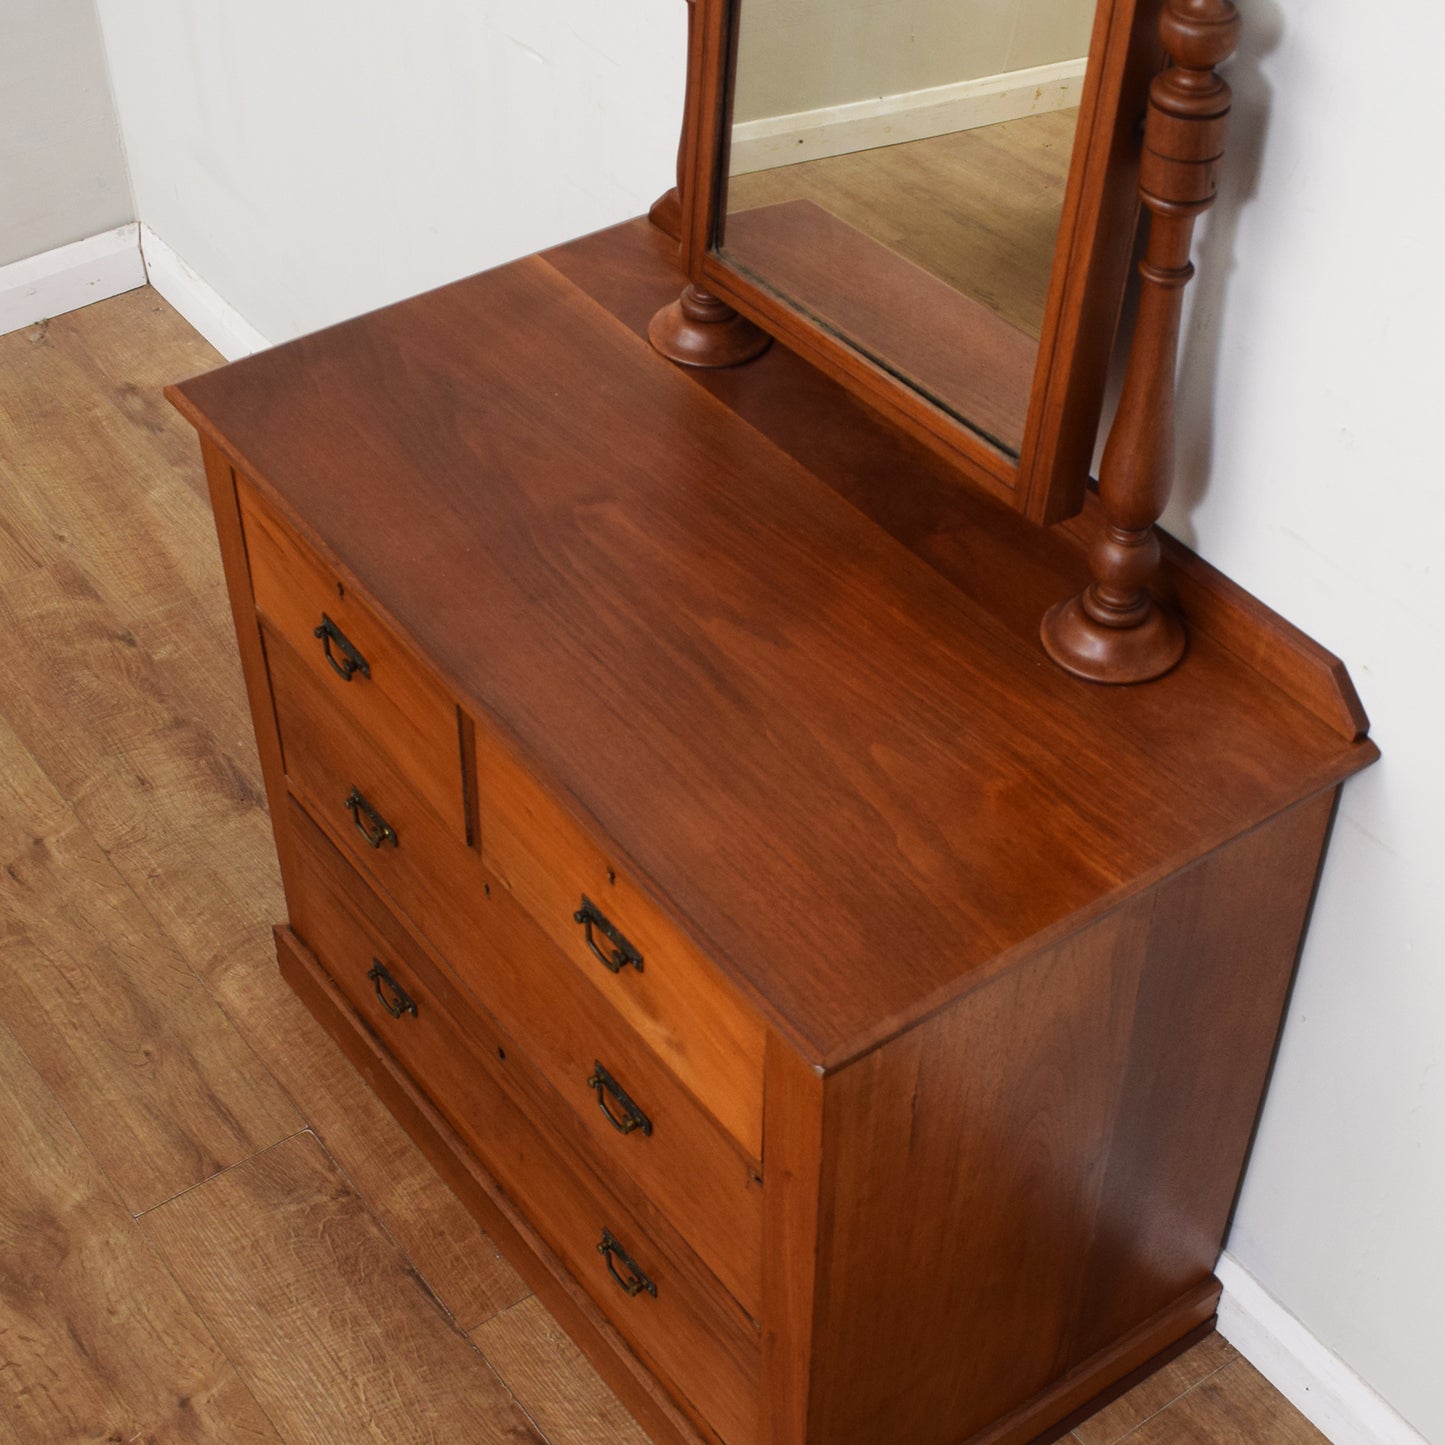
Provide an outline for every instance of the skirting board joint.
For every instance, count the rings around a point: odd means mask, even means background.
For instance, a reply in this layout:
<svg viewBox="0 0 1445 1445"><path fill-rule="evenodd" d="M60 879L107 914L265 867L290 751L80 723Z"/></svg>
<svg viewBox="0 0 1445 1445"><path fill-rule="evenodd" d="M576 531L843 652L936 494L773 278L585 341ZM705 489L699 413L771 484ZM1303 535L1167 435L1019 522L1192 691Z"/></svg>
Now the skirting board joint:
<svg viewBox="0 0 1445 1445"><path fill-rule="evenodd" d="M146 276L154 289L229 362L268 348L272 344L194 270L180 255L147 225L140 225L140 247L144 260Z"/></svg>

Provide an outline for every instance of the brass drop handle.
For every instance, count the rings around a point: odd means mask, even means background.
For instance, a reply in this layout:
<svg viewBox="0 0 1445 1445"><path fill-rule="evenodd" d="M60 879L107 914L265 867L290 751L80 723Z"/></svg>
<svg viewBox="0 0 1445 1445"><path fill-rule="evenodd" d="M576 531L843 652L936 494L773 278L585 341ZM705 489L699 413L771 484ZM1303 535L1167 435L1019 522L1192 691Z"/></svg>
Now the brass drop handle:
<svg viewBox="0 0 1445 1445"><path fill-rule="evenodd" d="M313 630L313 635L322 641L326 660L343 681L350 682L357 672L369 680L371 673L367 660L342 632L335 622L323 611L321 624Z"/></svg>
<svg viewBox="0 0 1445 1445"><path fill-rule="evenodd" d="M394 1019L400 1019L405 1013L418 1018L418 1009L415 1002L392 976L379 959L373 957L373 965L366 975L373 984L377 999Z"/></svg>
<svg viewBox="0 0 1445 1445"><path fill-rule="evenodd" d="M598 1252L604 1256L608 1271L616 1283L630 1298L644 1292L656 1299L658 1293L656 1284L639 1268L608 1229L603 1228L601 1242L597 1245ZM616 1262L620 1262L626 1275L619 1273Z"/></svg>
<svg viewBox="0 0 1445 1445"><path fill-rule="evenodd" d="M388 842L394 847L399 845L398 836L394 830L366 799L359 789L353 786L342 805L352 814L355 827L371 848L378 849Z"/></svg>
<svg viewBox="0 0 1445 1445"><path fill-rule="evenodd" d="M581 899L581 906L573 914L574 921L583 926L586 945L597 960L612 973L617 974L629 964L639 972L643 971L643 956L605 916L597 906L584 894ZM594 929L600 932L612 946L606 953L599 946L594 935Z"/></svg>
<svg viewBox="0 0 1445 1445"><path fill-rule="evenodd" d="M653 1125L649 1118L644 1114L599 1061L594 1063L594 1071L587 1081L587 1087L595 1090L600 1110L616 1130L624 1135L639 1131L644 1137L652 1135ZM609 1095L616 1100L619 1113L614 1113L608 1102Z"/></svg>

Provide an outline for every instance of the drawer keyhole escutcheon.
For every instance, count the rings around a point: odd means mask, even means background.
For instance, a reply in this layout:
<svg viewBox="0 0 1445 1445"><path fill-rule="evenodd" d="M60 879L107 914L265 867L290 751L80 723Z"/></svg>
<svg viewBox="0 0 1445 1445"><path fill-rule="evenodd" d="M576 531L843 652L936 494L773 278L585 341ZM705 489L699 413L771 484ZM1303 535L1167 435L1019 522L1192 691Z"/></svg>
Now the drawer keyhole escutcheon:
<svg viewBox="0 0 1445 1445"><path fill-rule="evenodd" d="M373 965L366 975L373 984L377 999L394 1019L399 1019L407 1014L418 1018L418 1009L415 1002L392 976L379 959L373 958Z"/></svg>
<svg viewBox="0 0 1445 1445"><path fill-rule="evenodd" d="M343 681L350 682L357 672L369 679L371 675L367 660L342 632L335 622L323 611L321 624L313 630L313 635L322 641L326 660Z"/></svg>
<svg viewBox="0 0 1445 1445"><path fill-rule="evenodd" d="M639 972L643 971L644 964L642 955L605 916L597 906L584 893L579 909L574 912L574 921L583 926L586 945L597 960L612 973L617 974L629 965ZM594 928L612 945L606 953L598 944L594 935Z"/></svg>
<svg viewBox="0 0 1445 1445"><path fill-rule="evenodd" d="M399 843L398 836L394 830L366 799L359 789L353 786L343 805L352 814L355 827L371 848L378 849L388 842L395 848Z"/></svg>
<svg viewBox="0 0 1445 1445"><path fill-rule="evenodd" d="M653 1129L652 1123L599 1061L594 1063L594 1071L587 1081L587 1087L595 1090L600 1110L617 1131L625 1135L639 1130L643 1136L651 1136ZM609 1094L616 1102L618 1112L614 1112L608 1101Z"/></svg>
<svg viewBox="0 0 1445 1445"><path fill-rule="evenodd" d="M608 1270L615 1282L632 1298L644 1292L656 1299L658 1291L655 1285L625 1251L610 1230L603 1228L601 1242L597 1245L598 1252L604 1256ZM616 1262L620 1262L625 1273L619 1273Z"/></svg>

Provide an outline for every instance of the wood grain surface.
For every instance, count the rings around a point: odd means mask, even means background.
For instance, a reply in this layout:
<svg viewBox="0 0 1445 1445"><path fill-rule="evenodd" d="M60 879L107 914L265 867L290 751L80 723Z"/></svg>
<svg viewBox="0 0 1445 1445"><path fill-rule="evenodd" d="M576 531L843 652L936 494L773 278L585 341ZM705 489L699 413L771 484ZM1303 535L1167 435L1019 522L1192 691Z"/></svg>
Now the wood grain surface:
<svg viewBox="0 0 1445 1445"><path fill-rule="evenodd" d="M463 1440L483 1445L541 1440L467 1337L309 1132L276 1146L143 1216L142 1226L214 1336L287 1440L327 1445L340 1441L453 1445Z"/></svg>
<svg viewBox="0 0 1445 1445"><path fill-rule="evenodd" d="M892 1429L919 1445L969 1438L1080 1362L1062 1349L1080 1301L1079 1275L1091 1253L1114 1106L1130 1038L1134 971L1119 962L1135 956L1148 928L1148 901L1118 910L1091 930L1015 968L922 1028L874 1052L828 1081L828 1108L843 1117L867 1117L870 1128L847 1132L823 1163L825 1209L822 1249L842 1282L825 1301L816 1330L833 1348L813 1347L828 1373L814 1382L814 1439L863 1441ZM886 1222L924 1190L935 1190L967 1228L891 1232ZM905 1360L877 1348L921 1317L933 1322ZM935 1102L927 1117L910 1118L912 1101L927 1095ZM1098 1068L1080 1071L1074 1061L1088 1055L1102 1060Z"/></svg>
<svg viewBox="0 0 1445 1445"><path fill-rule="evenodd" d="M0 640L4 731L23 752L4 749L2 835L25 843L3 883L10 936L4 966L33 965L12 997L35 1035L36 1060L67 1063L65 1105L137 1210L193 1180L179 1155L194 1149L193 1085L216 1084L207 1108L233 1100L241 1134L257 1112L237 1090L279 1099L286 1117L311 1120L425 1277L469 1327L525 1297L528 1290L276 975L269 926L284 911L208 506L191 434L159 397L162 383L219 359L153 292L139 291L0 340L0 426L6 464L0 473L0 585L19 630ZM84 1047L90 1016L72 1016L67 1031L45 1030L31 994L52 1007L66 993L57 955L77 978L95 970L79 950L88 929L91 955L145 964L148 979L162 978L144 1024L159 1060L106 1079L107 1060L124 1054L136 987L122 973L98 994L92 1056ZM256 1060L220 1080L197 1079L191 1066L198 1030L209 1015L253 1047L265 1082L251 1078ZM47 1445L68 1435L25 1426L0 1388L0 1420L12 1420L24 1445ZM125 1432L161 1427L167 1413L158 1406ZM37 1155L36 1180L47 1176L46 1156Z"/></svg>
<svg viewBox="0 0 1445 1445"><path fill-rule="evenodd" d="M621 860L591 837L537 782L489 729L479 727L476 736L483 858L594 992L599 992L712 1113L753 1161L761 1160L764 1028L710 961L634 879ZM615 974L597 963L574 916L584 896L590 899L644 959L641 971L626 965Z"/></svg>
<svg viewBox="0 0 1445 1445"><path fill-rule="evenodd" d="M379 1040L464 1139L477 1160L513 1200L526 1201L528 1218L582 1286L643 1357L730 1440L747 1441L756 1407L757 1330L653 1203L634 1188L612 1157L598 1157L577 1117L549 1088L521 1047L488 1016L470 1009L447 979L326 843L299 806L291 804L287 823L298 833L293 858L304 871L294 889L297 934L316 943L318 963L348 998L364 1033ZM620 1288L596 1249L603 1227L613 1232L656 1289L631 1297ZM388 1015L366 977L368 966L380 959L416 1004L416 1014Z"/></svg>
<svg viewBox="0 0 1445 1445"><path fill-rule="evenodd" d="M256 607L291 646L328 698L328 704L353 727L364 728L396 757L415 789L463 842L467 841L456 707L415 658L406 653L357 597L351 596L323 566L244 491L239 494L250 575ZM328 653L314 630L328 622L335 624L345 642L356 650L366 667L343 677L329 658L342 659L341 642L327 638Z"/></svg>
<svg viewBox="0 0 1445 1445"><path fill-rule="evenodd" d="M543 1239L515 1208L494 1176L481 1166L463 1138L368 1029L358 1028L346 1000L319 963L288 927L276 929L277 956L281 974L425 1152L455 1192L504 1245L542 1301L589 1357L659 1445L699 1445L701 1437L676 1403L661 1388L651 1371L628 1350L617 1348L622 1340L582 1289L556 1262Z"/></svg>
<svg viewBox="0 0 1445 1445"><path fill-rule="evenodd" d="M591 1368L578 1349L534 1297L520 1302L473 1332L474 1339L504 1383L526 1404L530 1416L554 1445L647 1445L647 1438Z"/></svg>
<svg viewBox="0 0 1445 1445"><path fill-rule="evenodd" d="M24 1445L56 1445L63 1441L280 1441L263 1412L140 1232L40 1075L34 1070L7 1029L0 1028L0 1157L6 1164L0 1171L0 1419Z"/></svg>
<svg viewBox="0 0 1445 1445"><path fill-rule="evenodd" d="M1170 1405L1236 1358L1236 1352L1217 1332L1174 1360L1123 1396L1075 1428L1073 1435L1080 1445L1113 1445L1145 1421L1168 1409Z"/></svg>
<svg viewBox="0 0 1445 1445"><path fill-rule="evenodd" d="M376 1244L388 1270L403 1256L477 1339L537 1425L517 1438L637 1445L638 1435L565 1352L532 1354L541 1326L535 1305L507 1314L527 1291L275 973L267 927L283 908L194 439L158 398L161 382L214 363L214 354L151 292L142 290L0 340L0 582L10 584L65 563L90 589L62 593L48 614L77 635L63 639L58 681L8 639L0 648L0 713L48 785L143 907L96 920L121 956L161 932L283 1087L387 1232L357 1223L339 1176L304 1139L304 1152L321 1167L298 1171L303 1192L275 1213L294 1220L303 1198L339 1227L332 1260L280 1241L271 1259L314 1262L307 1283L323 1311L344 1319L363 1289L338 1269ZM7 1168L0 1176L1 1439L5 1445L50 1445L69 1439L307 1440L265 1416L216 1342L129 1220L114 1183L71 1128L51 1086L0 1028L0 1129ZM1109 1445L1137 1426L1148 1445L1318 1440L1251 1371L1191 1367L1202 1346L1177 1364L1180 1395L1139 1394L1113 1406L1083 1445ZM403 1278L407 1321L427 1319L425 1338L453 1337L421 1288ZM6 828L52 833L64 816L31 807L16 819L5 805ZM261 1321L236 1354L255 1361L273 1344L273 1321ZM229 1173L192 1192L186 1239L218 1238L199 1217L199 1198ZM317 1393L350 1398L346 1377L320 1374ZM28 770L9 756L5 798L22 788ZM326 1410L326 1398L293 1403L299 1416ZM66 1108L121 1109L130 1096ZM275 1219L258 1220L256 1238L274 1239Z"/></svg>
<svg viewBox="0 0 1445 1445"><path fill-rule="evenodd" d="M971 987L1014 946L1082 918L1371 760L1372 746L1351 747L1238 661L1201 648L1168 678L1119 698L1055 672L988 600L953 586L678 368L666 364L572 280L535 257L250 359L178 393L263 489L275 486L328 563L388 605L396 625L432 658L480 723L504 716L525 764L595 830L809 1058L833 1067ZM857 488L899 491L897 438L879 437ZM1041 538L1022 569L1069 594L1070 553ZM633 233L631 267L666 269ZM802 411L806 391L778 400ZM332 523L361 513L367 528Z"/></svg>
<svg viewBox="0 0 1445 1445"><path fill-rule="evenodd" d="M763 1200L756 1168L607 1002L608 985L622 984L587 956L573 962L559 951L503 887L485 883L473 860L469 880L468 907L454 912L451 928L438 927L445 913L412 911L407 897L396 890L390 899L411 913L412 925L446 960L448 974L470 994L470 1007L483 1009L516 1038L526 1040L529 1056L591 1139L605 1170L635 1182L658 1204L739 1302L756 1317L761 1271L759 1256ZM298 823L291 831L293 860L300 865L290 891L291 926L330 967L338 944L370 913L379 937L393 938L402 953L419 946L394 915L359 892L360 882L318 835L315 823ZM608 1062L650 1121L652 1132L622 1135L603 1114L589 1080L597 1064ZM353 832L344 824L330 835L354 865L374 850L345 851ZM670 967L670 957L651 953L654 969ZM569 913L567 943L575 944L578 930ZM590 973L602 982L600 993L586 977ZM338 986L356 995L333 970ZM390 880L381 872L381 887L389 890ZM361 951L362 972L371 960Z"/></svg>
<svg viewBox="0 0 1445 1445"><path fill-rule="evenodd" d="M1328 1445L1327 1438L1298 1413L1283 1407L1277 1395L1259 1373L1242 1358L1235 1358L1126 1435L1130 1445L1281 1445Z"/></svg>
<svg viewBox="0 0 1445 1445"><path fill-rule="evenodd" d="M774 347L754 364L733 370L699 373L692 378L850 501L1030 646L1035 643L1039 618L1065 577L1080 585L1089 577L1084 553L1098 526L1093 506L1067 526L1044 533L960 482L953 468L922 445L880 424L871 408L785 347ZM1221 651L1239 654L1247 669L1351 742L1363 737L1369 726L1340 661L1167 535L1162 584L1192 622L1192 668ZM644 336L652 314L676 286L674 247L651 227L633 222L545 252L548 263L573 280L636 335ZM1205 757L1232 742L1201 730L1196 740ZM1219 674L1227 694L1233 688L1237 662ZM890 480L906 476L907 486Z"/></svg>
<svg viewBox="0 0 1445 1445"><path fill-rule="evenodd" d="M50 784L8 725L0 718L0 856L6 869L0 889L5 911L0 927L0 1012L133 1212L138 1213L302 1128L301 1115Z"/></svg>
<svg viewBox="0 0 1445 1445"><path fill-rule="evenodd" d="M386 1221L464 1320L480 1321L526 1292L461 1206L448 1196L426 1203L436 1175L276 976L270 927L285 910L210 512L191 434L159 396L166 380L220 360L154 293L139 291L0 340L0 423L23 468L4 469L4 516L17 578L33 589L44 566L65 567L77 583L51 597L29 592L38 613L20 615L0 643L7 688L3 711L18 736L126 884L259 1056L367 1190Z"/></svg>

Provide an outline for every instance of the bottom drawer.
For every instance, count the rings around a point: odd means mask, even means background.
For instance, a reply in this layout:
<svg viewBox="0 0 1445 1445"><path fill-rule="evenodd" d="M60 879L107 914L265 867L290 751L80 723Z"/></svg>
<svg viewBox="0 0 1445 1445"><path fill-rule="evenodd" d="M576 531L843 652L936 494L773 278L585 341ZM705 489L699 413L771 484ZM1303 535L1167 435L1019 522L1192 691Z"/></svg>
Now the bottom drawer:
<svg viewBox="0 0 1445 1445"><path fill-rule="evenodd" d="M400 922L381 904L293 799L287 810L297 872L286 880L293 929L320 962L368 1027L452 1124L645 1363L729 1445L748 1445L757 1435L759 1343L751 1324L678 1236L656 1219L645 1226L578 1157L566 1140L571 1116L500 1026L462 999Z"/></svg>

